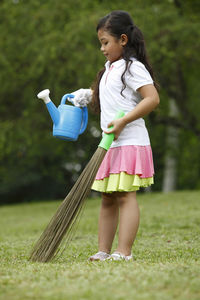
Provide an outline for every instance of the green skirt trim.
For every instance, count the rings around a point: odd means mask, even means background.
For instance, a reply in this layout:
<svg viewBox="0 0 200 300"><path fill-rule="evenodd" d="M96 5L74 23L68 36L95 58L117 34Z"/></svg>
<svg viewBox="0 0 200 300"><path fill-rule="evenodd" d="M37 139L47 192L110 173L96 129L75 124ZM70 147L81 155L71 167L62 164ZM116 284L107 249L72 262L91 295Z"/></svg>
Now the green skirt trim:
<svg viewBox="0 0 200 300"><path fill-rule="evenodd" d="M145 178L140 178L140 176L136 175L130 175L124 172L119 173L121 174L110 174L110 176L101 180L95 180L92 186L92 189L101 192L109 193L119 191L117 192L122 192L126 191L128 192L132 191L136 191L140 189L140 187L147 187L154 183L154 181L153 177Z"/></svg>

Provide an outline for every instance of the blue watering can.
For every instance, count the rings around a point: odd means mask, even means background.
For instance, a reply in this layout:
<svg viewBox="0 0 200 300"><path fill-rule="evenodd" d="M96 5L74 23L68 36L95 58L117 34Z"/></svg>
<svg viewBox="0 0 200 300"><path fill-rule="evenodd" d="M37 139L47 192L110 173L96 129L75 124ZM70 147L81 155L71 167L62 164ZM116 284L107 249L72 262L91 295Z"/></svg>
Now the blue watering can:
<svg viewBox="0 0 200 300"><path fill-rule="evenodd" d="M66 100L69 100L72 104L73 102L74 95L70 94L66 94L62 97L60 105L56 107L49 97L50 90L45 89L36 96L44 101L52 119L53 123L53 136L54 136L60 139L72 141L76 141L78 138L78 136L84 132L87 126L88 120L88 112L87 107L80 108L75 106L65 104Z"/></svg>

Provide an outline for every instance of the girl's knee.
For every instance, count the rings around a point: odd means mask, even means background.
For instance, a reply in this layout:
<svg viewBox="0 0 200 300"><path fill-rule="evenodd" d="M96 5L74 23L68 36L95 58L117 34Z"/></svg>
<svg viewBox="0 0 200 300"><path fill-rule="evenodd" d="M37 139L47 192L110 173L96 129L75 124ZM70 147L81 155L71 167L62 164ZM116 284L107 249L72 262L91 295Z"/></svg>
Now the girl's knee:
<svg viewBox="0 0 200 300"><path fill-rule="evenodd" d="M114 206L118 205L117 200L117 199L114 194L115 193L102 193L102 206L107 207Z"/></svg>
<svg viewBox="0 0 200 300"><path fill-rule="evenodd" d="M129 202L130 201L135 201L136 199L136 193L134 192L120 192L119 194L118 192L117 199L119 206L121 206Z"/></svg>

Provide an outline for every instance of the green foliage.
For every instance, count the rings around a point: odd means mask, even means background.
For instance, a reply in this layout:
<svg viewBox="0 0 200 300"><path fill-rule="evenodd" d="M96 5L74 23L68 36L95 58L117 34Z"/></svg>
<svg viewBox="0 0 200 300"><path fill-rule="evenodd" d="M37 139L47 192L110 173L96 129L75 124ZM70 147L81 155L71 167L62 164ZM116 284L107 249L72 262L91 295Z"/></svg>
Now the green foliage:
<svg viewBox="0 0 200 300"><path fill-rule="evenodd" d="M93 81L97 72L104 65L104 58L99 49L99 43L96 36L95 27L99 18L115 9L124 9L131 13L136 23L144 33L151 60L161 87L160 93L161 103L159 110L147 118L153 148L156 171L158 175L154 189L160 190L163 173L163 159L165 152L165 126L171 122L177 127L177 122L168 118L168 101L172 98L176 101L180 114L178 120L178 126L189 131L181 133L183 139L191 135L191 143L196 144L200 134L200 125L199 116L200 110L198 84L199 72L199 44L200 26L198 21L199 13L199 6L198 1L186 1L172 0L158 1L152 0L142 1L136 0L123 2L119 1L61 0L56 2L52 0L47 1L35 0L10 0L0 2L0 85L0 192L1 200L17 201L38 196L48 198L63 197L69 189L80 172L95 150L100 138L98 134L99 126L97 118L90 113L88 127L86 133L75 143L56 140L51 136L52 125L43 103L36 99L36 93L45 88L49 88L54 102L58 105L62 96L67 93L82 87L89 87ZM191 185L185 170L189 168L189 161L183 164L180 160L187 156L189 146L181 142L179 161L179 188L192 188L199 187L200 183L198 178L200 163L197 154L195 164L196 172Z"/></svg>
<svg viewBox="0 0 200 300"><path fill-rule="evenodd" d="M199 196L200 192L181 192L168 195L156 193L138 196L141 213L141 223L137 239L133 248L134 262L100 262L92 263L88 261L88 257L97 251L97 222L100 199L89 199L73 240L63 254L51 263L44 264L28 262L28 257L32 247L58 206L58 202L22 204L1 207L0 230L1 245L0 250L0 300L9 299L15 300L28 299L64 299L110 300L119 299L152 300L163 299L186 300L191 299L196 300L200 299L199 282L200 271L199 260Z"/></svg>

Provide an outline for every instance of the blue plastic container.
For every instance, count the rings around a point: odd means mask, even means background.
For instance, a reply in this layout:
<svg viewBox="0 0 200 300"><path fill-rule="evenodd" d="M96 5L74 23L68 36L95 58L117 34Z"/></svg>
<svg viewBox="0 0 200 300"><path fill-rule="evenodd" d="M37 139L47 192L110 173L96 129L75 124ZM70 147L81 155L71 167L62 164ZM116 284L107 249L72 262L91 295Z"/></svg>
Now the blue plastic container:
<svg viewBox="0 0 200 300"><path fill-rule="evenodd" d="M80 108L75 106L65 104L66 100L68 99L68 100L73 98L74 96L70 94L67 94L63 96L61 100L61 104L57 108L52 101L46 104L48 110L53 121L53 136L54 136L60 139L72 141L76 141L78 138L78 136L84 132L87 126L88 120L88 112L87 107ZM71 99L70 101L73 103Z"/></svg>

